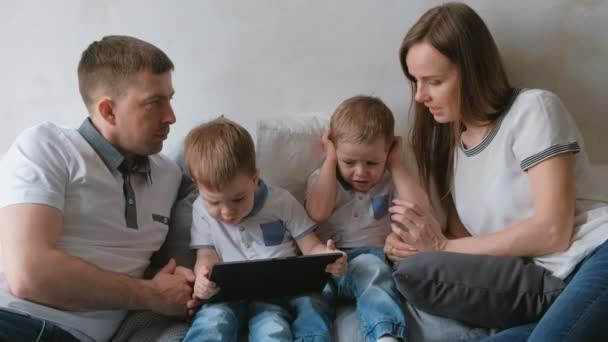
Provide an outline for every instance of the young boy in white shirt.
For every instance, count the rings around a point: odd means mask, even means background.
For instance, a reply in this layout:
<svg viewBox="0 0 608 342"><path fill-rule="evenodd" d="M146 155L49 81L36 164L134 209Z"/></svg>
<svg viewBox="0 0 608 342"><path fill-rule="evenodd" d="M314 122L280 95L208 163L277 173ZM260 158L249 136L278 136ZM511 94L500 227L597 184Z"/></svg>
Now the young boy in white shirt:
<svg viewBox="0 0 608 342"><path fill-rule="evenodd" d="M327 156L321 167L310 175L307 189L306 210L311 218L320 223L316 231L323 242L333 240L337 246L347 253L350 262L345 275L333 277L324 292L331 301L336 299L355 300L364 336L367 341L385 341L406 340L405 319L400 298L392 278L392 270L385 260L383 249L384 242L391 229L391 220L387 210L395 197L407 198L416 203L428 203L427 198L421 189L407 173L401 161L401 139L394 137L394 118L389 108L378 98L366 96L356 96L343 102L332 115L329 130L321 139Z"/></svg>
<svg viewBox="0 0 608 342"><path fill-rule="evenodd" d="M193 129L186 138L184 150L185 158L190 174L196 183L200 193L199 198L194 202L191 235L191 247L197 250L195 269L196 278L193 296L201 300L209 299L217 293L216 285L208 279L212 266L219 262L250 260L297 255L297 247L305 254L317 254L337 251L331 239L324 245L313 232L316 225L307 215L304 209L290 193L280 188L265 184L259 177L259 171L256 167L254 146L251 136L243 127L227 119L219 118ZM331 324L326 301L319 294L255 301L239 301L204 304L196 315L184 341L219 341L236 340L241 327L248 326L250 341L303 341L318 337L331 340ZM335 275L342 274L346 267L346 255L326 267L327 271Z"/></svg>

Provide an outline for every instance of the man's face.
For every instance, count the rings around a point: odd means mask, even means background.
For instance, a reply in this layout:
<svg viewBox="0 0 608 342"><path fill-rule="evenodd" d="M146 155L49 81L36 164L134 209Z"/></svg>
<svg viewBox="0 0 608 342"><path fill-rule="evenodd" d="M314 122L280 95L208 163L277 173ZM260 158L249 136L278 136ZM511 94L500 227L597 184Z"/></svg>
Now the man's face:
<svg viewBox="0 0 608 342"><path fill-rule="evenodd" d="M171 72L160 74L154 74L148 71L142 71L129 81L123 94L113 101L113 111L116 119L113 131L113 142L120 151L126 156L155 154L161 151L164 141L167 137L170 130L170 125L177 121L170 102L174 93L171 76Z"/></svg>
<svg viewBox="0 0 608 342"><path fill-rule="evenodd" d="M205 188L202 184L198 184L198 189L208 212L212 217L227 224L235 225L239 223L253 210L255 193L258 189L258 176L244 173L240 173L226 186L220 190L213 190Z"/></svg>

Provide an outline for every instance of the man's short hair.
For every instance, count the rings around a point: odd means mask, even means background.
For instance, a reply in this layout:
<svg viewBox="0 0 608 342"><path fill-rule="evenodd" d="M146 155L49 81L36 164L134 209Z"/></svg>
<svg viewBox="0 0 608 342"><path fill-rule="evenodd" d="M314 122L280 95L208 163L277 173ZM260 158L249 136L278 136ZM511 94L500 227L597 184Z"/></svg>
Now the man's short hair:
<svg viewBox="0 0 608 342"><path fill-rule="evenodd" d="M104 37L99 41L94 41L82 53L78 68L79 89L84 102L91 113L92 107L95 103L100 92L118 97L123 94L130 80L139 72L148 71L159 75L174 69L173 63L165 53L154 45L134 37L113 35Z"/></svg>
<svg viewBox="0 0 608 342"><path fill-rule="evenodd" d="M257 172L253 139L246 129L234 122L225 118L220 117L192 129L187 136L184 145L184 157L191 176L197 183L213 191L219 190L230 182L240 173L244 173L248 175L253 175Z"/></svg>
<svg viewBox="0 0 608 342"><path fill-rule="evenodd" d="M368 144L374 143L379 137L384 138L388 149L392 143L394 136L394 118L391 111L382 100L376 97L359 95L348 99L340 104L331 117L330 124L330 137L334 143L344 142Z"/></svg>

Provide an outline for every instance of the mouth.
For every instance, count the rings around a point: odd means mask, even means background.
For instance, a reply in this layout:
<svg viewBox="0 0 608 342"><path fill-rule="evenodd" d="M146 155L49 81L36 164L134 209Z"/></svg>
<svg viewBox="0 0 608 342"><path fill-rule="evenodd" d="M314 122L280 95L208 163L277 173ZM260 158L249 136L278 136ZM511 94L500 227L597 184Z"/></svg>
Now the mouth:
<svg viewBox="0 0 608 342"><path fill-rule="evenodd" d="M440 113L440 107L431 107L427 106L430 112L434 115L436 115Z"/></svg>
<svg viewBox="0 0 608 342"><path fill-rule="evenodd" d="M222 222L229 224L233 224L237 222L236 218L225 218L221 220L224 221Z"/></svg>
<svg viewBox="0 0 608 342"><path fill-rule="evenodd" d="M354 186L364 187L368 185L369 183L369 181L363 180L353 180L352 182Z"/></svg>
<svg viewBox="0 0 608 342"><path fill-rule="evenodd" d="M157 134L154 136L158 139L162 140L166 140L168 136L168 131L167 133Z"/></svg>

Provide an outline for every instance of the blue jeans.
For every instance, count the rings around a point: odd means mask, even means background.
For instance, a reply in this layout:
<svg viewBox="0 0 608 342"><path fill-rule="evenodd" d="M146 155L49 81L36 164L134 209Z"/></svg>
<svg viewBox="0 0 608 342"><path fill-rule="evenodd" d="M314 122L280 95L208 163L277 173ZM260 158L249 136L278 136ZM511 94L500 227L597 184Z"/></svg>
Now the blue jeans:
<svg viewBox="0 0 608 342"><path fill-rule="evenodd" d="M53 324L48 321L0 309L0 341L14 341L60 342L78 342L79 340L69 333Z"/></svg>
<svg viewBox="0 0 608 342"><path fill-rule="evenodd" d="M605 242L584 259L566 279L567 286L539 322L515 327L504 330L497 334L484 340L485 342L520 341L608 341L608 330L605 321L608 316L608 242Z"/></svg>
<svg viewBox="0 0 608 342"><path fill-rule="evenodd" d="M327 302L319 295L304 295L291 298L280 298L262 301L241 301L205 304L196 314L184 341L237 341L239 331L246 326L249 331L249 341L331 341L331 332L330 309Z"/></svg>
<svg viewBox="0 0 608 342"><path fill-rule="evenodd" d="M348 258L348 265L346 273L341 276L332 278L324 290L324 294L334 307L336 300L356 301L357 312L362 328L362 333L367 341L375 341L384 335L388 335L404 339L406 327L402 301L394 283L391 269L385 261L382 249L373 247L360 247L347 250Z"/></svg>

